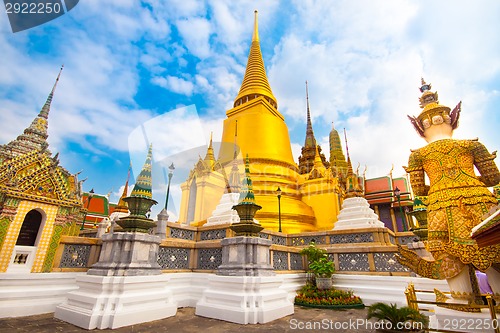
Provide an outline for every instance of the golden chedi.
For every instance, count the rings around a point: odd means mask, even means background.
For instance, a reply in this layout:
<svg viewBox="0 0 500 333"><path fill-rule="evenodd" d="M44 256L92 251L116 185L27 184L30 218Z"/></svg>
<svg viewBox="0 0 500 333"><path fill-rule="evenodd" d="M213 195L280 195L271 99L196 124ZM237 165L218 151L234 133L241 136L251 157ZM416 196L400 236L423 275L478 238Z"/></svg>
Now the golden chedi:
<svg viewBox="0 0 500 333"><path fill-rule="evenodd" d="M254 216L264 228L278 231L278 201L276 191L278 187L282 190L281 203L282 230L287 233L332 229L338 213L339 199L336 190L338 184L335 178L329 176L331 172L324 172L326 184L321 184L317 179L306 184L309 178L308 174L300 175L298 166L293 158L288 130L283 116L278 110L278 103L273 93L268 81L260 48L258 29L257 12L255 12L254 30L246 70L240 90L234 102L234 107L226 112L218 159L210 162L201 159L186 181L180 186L183 190L179 222L202 226L216 207L223 193L229 191L227 175L231 173L234 157L238 156L241 173L243 165L242 156L248 156L256 203L263 208Z"/></svg>

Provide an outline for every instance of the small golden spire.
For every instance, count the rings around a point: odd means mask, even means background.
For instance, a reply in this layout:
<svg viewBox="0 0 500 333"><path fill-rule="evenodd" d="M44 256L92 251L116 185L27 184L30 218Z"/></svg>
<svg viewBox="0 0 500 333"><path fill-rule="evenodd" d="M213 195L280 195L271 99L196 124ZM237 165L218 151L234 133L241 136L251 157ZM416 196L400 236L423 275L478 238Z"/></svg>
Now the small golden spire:
<svg viewBox="0 0 500 333"><path fill-rule="evenodd" d="M206 155L204 159L204 160L211 169L214 166L215 162L214 152L213 148L212 139L213 132L211 132L209 145L207 149Z"/></svg>
<svg viewBox="0 0 500 333"><path fill-rule="evenodd" d="M319 150L318 149L319 145L316 145L315 150L314 164L314 168L325 168L320 156Z"/></svg>
<svg viewBox="0 0 500 333"><path fill-rule="evenodd" d="M124 188L124 189L118 203L115 207L114 212L119 212L128 213L128 206L126 202L122 200L128 196L128 192L129 182L131 170L131 164L130 162L129 166L127 178Z"/></svg>
<svg viewBox="0 0 500 333"><path fill-rule="evenodd" d="M259 42L258 27L258 12L256 9L254 12L254 27L252 39L252 42Z"/></svg>

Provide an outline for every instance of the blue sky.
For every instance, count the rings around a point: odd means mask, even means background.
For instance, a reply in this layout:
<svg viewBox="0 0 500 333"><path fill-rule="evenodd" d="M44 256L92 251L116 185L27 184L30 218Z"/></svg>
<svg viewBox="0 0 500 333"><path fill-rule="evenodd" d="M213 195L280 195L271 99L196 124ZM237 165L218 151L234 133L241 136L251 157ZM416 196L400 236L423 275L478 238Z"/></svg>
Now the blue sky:
<svg viewBox="0 0 500 333"><path fill-rule="evenodd" d="M309 82L310 103L315 134L324 151L328 153L328 135L333 121L339 131L346 127L353 164L367 167L367 177L386 176L394 163L394 176L403 175L410 149L421 147L425 143L414 131L406 115L417 115L420 79L422 75L439 92L440 102L452 108L462 99L461 125L455 133L456 138L479 138L490 151L499 150L500 100L500 2L494 0L466 1L269 1L192 1L82 0L71 12L55 20L32 29L12 34L5 12L0 13L0 143L10 142L27 127L43 105L61 65L65 67L53 101L49 124L50 151L60 153L61 164L72 173L83 170L79 179L88 177L83 189L105 194L111 191L111 201L116 201L125 181L130 158L136 175L145 158L145 142L153 142L155 158L169 164L172 159L179 166L174 175L172 186L174 220L180 197L180 184L200 153L203 157L211 131L216 142L220 139L225 111L231 108L242 81L251 39L254 9L259 10L259 26L261 46L270 83L290 132L293 151L297 160L305 134L305 80ZM155 199L164 202L165 177L155 181Z"/></svg>

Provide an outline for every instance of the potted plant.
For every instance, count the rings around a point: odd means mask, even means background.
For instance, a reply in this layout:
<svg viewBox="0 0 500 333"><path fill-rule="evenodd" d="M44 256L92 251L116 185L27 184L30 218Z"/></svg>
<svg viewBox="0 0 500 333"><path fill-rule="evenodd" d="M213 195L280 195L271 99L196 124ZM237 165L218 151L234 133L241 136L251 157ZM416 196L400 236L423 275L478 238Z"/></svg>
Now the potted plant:
<svg viewBox="0 0 500 333"><path fill-rule="evenodd" d="M379 328L377 328L377 332L425 332L425 329L428 325L428 318L417 310L405 306L403 307L399 307L395 304L390 304L390 305L380 302L371 305L368 309L367 319L375 318L380 324Z"/></svg>
<svg viewBox="0 0 500 333"><path fill-rule="evenodd" d="M310 271L315 274L317 288L321 290L326 289L331 289L333 285L332 280L332 276L335 271L334 263L325 256L313 262L309 266Z"/></svg>
<svg viewBox="0 0 500 333"><path fill-rule="evenodd" d="M316 284L315 275L313 271L311 270L310 266L313 262L317 261L321 258L327 258L327 254L326 250L317 247L314 242L311 242L308 247L302 249L299 253L306 256L307 260L308 269L307 270L307 284L314 285Z"/></svg>

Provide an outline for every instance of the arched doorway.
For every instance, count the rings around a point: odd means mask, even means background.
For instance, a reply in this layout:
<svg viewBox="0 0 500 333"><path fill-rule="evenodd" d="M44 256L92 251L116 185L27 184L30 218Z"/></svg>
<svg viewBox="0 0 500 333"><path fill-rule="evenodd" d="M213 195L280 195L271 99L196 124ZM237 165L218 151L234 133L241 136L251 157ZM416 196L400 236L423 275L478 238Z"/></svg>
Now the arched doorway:
<svg viewBox="0 0 500 333"><path fill-rule="evenodd" d="M35 246L35 245L41 224L43 215L38 211L33 209L26 214L17 239L16 246Z"/></svg>
<svg viewBox="0 0 500 333"><path fill-rule="evenodd" d="M8 269L9 272L22 272L29 273L35 260L37 246L45 223L46 215L41 209L31 209L25 216L19 232Z"/></svg>

